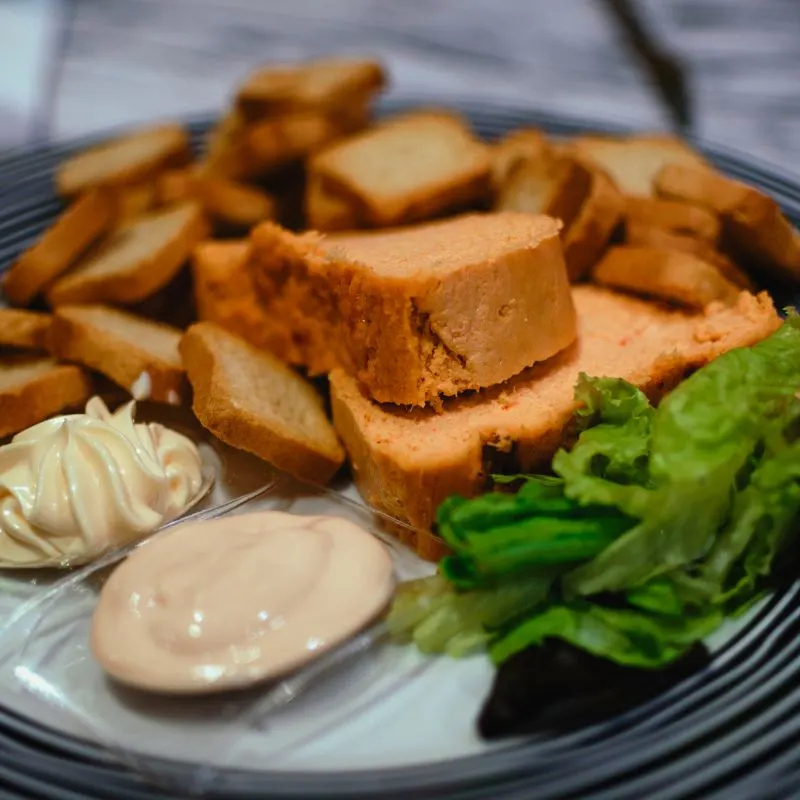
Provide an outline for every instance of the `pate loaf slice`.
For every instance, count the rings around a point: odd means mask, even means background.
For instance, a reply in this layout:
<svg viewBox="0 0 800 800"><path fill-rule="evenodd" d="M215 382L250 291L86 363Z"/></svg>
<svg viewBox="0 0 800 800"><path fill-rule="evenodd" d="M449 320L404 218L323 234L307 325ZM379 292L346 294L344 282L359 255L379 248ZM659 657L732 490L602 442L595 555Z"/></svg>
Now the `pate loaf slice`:
<svg viewBox="0 0 800 800"><path fill-rule="evenodd" d="M287 327L287 349L279 356L321 372L341 364L379 401L407 405L439 404L441 395L450 396L501 382L572 344L576 335L575 315L555 219L514 212L472 215L388 232L321 238L308 234L298 236L266 223L252 233L251 274L272 328Z"/></svg>
<svg viewBox="0 0 800 800"><path fill-rule="evenodd" d="M407 410L374 402L341 368L330 375L334 423L348 451L359 490L370 505L416 527L419 532L409 542L423 558L439 559L443 544L430 533L438 505L451 494L474 496L485 487L487 476L495 472L532 472L547 468L557 448L570 440L572 415L575 409L574 386L580 374L621 377L642 388L653 401L672 388L687 374L733 348L751 345L775 331L781 322L768 296L743 293L732 307L711 306L702 314L688 314L593 286L578 286L573 292L578 314L579 338L571 348L500 386L448 401L442 414L422 409Z"/></svg>

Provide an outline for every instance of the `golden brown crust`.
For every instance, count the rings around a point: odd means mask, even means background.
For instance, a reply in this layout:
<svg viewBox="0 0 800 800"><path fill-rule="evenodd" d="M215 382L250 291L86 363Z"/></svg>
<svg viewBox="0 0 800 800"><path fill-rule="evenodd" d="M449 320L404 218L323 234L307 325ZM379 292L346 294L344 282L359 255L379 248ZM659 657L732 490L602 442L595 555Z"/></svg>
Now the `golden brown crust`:
<svg viewBox="0 0 800 800"><path fill-rule="evenodd" d="M268 66L254 71L239 89L236 100L236 109L248 120L297 110L346 107L356 102L365 102L386 85L387 77L382 65L374 60L339 57L310 61L300 65Z"/></svg>
<svg viewBox="0 0 800 800"><path fill-rule="evenodd" d="M85 150L62 162L57 169L55 179L57 191L62 196L73 196L96 186L117 186L135 184L152 177L161 169L186 163L191 157L189 137L185 129L177 124L167 124L151 128L142 129Z"/></svg>
<svg viewBox="0 0 800 800"><path fill-rule="evenodd" d="M117 213L114 223L117 227L129 224L158 206L158 196L156 179L150 179L130 186L121 186L116 188L117 202Z"/></svg>
<svg viewBox="0 0 800 800"><path fill-rule="evenodd" d="M488 199L491 192L492 149L474 137L466 123L457 115L436 111L424 111L398 116L324 149L310 159L308 166L310 176L324 179L326 193L335 195L339 203L353 204L356 217L372 227L387 227L427 219L441 213Z"/></svg>
<svg viewBox="0 0 800 800"><path fill-rule="evenodd" d="M550 144L545 134L537 128L523 128L513 130L492 145L492 182L496 191L500 190L521 162L536 162L546 158L550 152ZM522 210L513 208L509 210Z"/></svg>
<svg viewBox="0 0 800 800"><path fill-rule="evenodd" d="M719 241L721 229L721 221L716 214L701 206L687 202L657 198L627 197L625 201L625 212L626 222L645 224L655 227L704 239L711 243Z"/></svg>
<svg viewBox="0 0 800 800"><path fill-rule="evenodd" d="M130 225L117 230L94 252L70 273L55 283L46 295L51 307L69 304L96 303L132 304L143 300L167 285L187 261L195 245L209 234L208 224L199 206L190 203L145 216ZM137 242L135 254L131 255L130 244L133 239ZM168 238L161 235L161 226L167 224ZM148 247L148 241L153 238L153 245Z"/></svg>
<svg viewBox="0 0 800 800"><path fill-rule="evenodd" d="M716 301L728 304L735 302L741 288L728 281L714 265L690 253L644 246L621 246L611 248L593 269L592 276L597 283L697 309L703 309L709 304Z"/></svg>
<svg viewBox="0 0 800 800"><path fill-rule="evenodd" d="M154 401L178 404L187 395L184 371L177 348L182 332L162 323L153 322L119 310L100 306L62 306L55 310L50 338L50 351L61 360L75 362L101 373L132 394L142 375L146 375L147 396ZM148 347L148 335L167 341Z"/></svg>
<svg viewBox="0 0 800 800"><path fill-rule="evenodd" d="M728 178L710 169L671 165L662 170L656 177L655 186L658 193L665 197L701 204L720 214L724 220L726 243L736 261L748 262L755 269L766 270L785 278L800 281L800 235L782 213L778 204L771 198L753 187Z"/></svg>
<svg viewBox="0 0 800 800"><path fill-rule="evenodd" d="M78 366L60 365L50 359L28 359L0 360L0 437L18 433L66 409L71 409L85 403L91 395L93 388L90 378ZM28 377L21 376L15 383L11 377L20 369L35 364L43 364L43 369Z"/></svg>
<svg viewBox="0 0 800 800"><path fill-rule="evenodd" d="M197 201L212 220L224 228L242 231L247 231L260 222L275 218L277 214L277 204L274 198L258 188L230 180L197 174L192 170L174 170L163 173L158 182L158 194L162 204L191 200Z"/></svg>
<svg viewBox="0 0 800 800"><path fill-rule="evenodd" d="M768 296L743 293L732 308L709 307L704 314L688 314L591 286L574 288L581 332L576 346L500 386L446 402L443 414L419 409L408 411L374 403L342 369L330 374L334 421L351 458L355 479L363 496L372 506L420 529L429 531L438 505L450 494L473 496L483 489L487 473L496 469L498 450L504 451L505 471L533 471L546 468L556 449L571 437L570 421L574 410L574 385L579 373L620 376L641 387L654 401L679 383L683 377L729 349L753 344L776 330L781 322Z"/></svg>
<svg viewBox="0 0 800 800"><path fill-rule="evenodd" d="M115 221L117 213L117 197L110 189L93 189L79 198L65 210L35 244L21 256L6 275L3 284L4 293L13 304L27 305L51 283L73 266L77 259L110 228Z"/></svg>
<svg viewBox="0 0 800 800"><path fill-rule="evenodd" d="M633 221L625 224L625 243L632 246L653 247L692 254L715 266L727 280L741 288L752 292L756 290L756 285L748 274L706 240Z"/></svg>
<svg viewBox="0 0 800 800"><path fill-rule="evenodd" d="M227 444L252 453L303 480L319 484L326 484L344 463L344 452L325 416L322 401L302 378L268 353L254 348L211 323L199 323L188 329L181 342L180 349L188 376L194 391L193 411L202 425ZM280 405L282 395L294 392L294 403L303 404L307 423L301 429L289 420L278 420L265 414L269 405ZM241 388L234 384L234 379L251 374L270 381L268 389L263 382L257 396L243 397ZM253 411L254 405L261 405L265 412L258 414ZM324 435L315 435L311 427L324 429Z"/></svg>
<svg viewBox="0 0 800 800"><path fill-rule="evenodd" d="M48 314L18 309L0 308L0 346L36 350L47 350L48 337L52 321L52 317Z"/></svg>
<svg viewBox="0 0 800 800"><path fill-rule="evenodd" d="M610 178L601 169L593 168L589 192L576 217L563 236L564 254L570 281L575 282L582 280L601 256L622 219L624 211L624 199Z"/></svg>
<svg viewBox="0 0 800 800"><path fill-rule="evenodd" d="M653 181L656 175L665 164L680 164L705 165L703 157L678 138L667 135L643 133L625 137L599 136L580 136L567 141L564 145L564 150L591 162L606 172L620 191L626 195L647 197L653 195Z"/></svg>

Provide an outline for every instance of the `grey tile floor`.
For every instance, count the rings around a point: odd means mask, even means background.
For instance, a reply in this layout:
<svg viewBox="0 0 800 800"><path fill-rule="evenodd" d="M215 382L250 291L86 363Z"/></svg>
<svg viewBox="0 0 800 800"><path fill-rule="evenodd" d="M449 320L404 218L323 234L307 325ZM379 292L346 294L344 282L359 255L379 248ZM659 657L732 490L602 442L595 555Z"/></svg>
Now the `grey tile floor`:
<svg viewBox="0 0 800 800"><path fill-rule="evenodd" d="M61 138L127 123L220 108L235 80L256 63L337 51L379 54L391 66L396 96L470 96L656 128L666 126L666 119L652 91L595 0L190 0L28 0L28 7L40 7L36 59L26 51L27 72L7 68L0 84L16 81L32 84L23 104L8 101L0 90L0 144L25 138ZM638 0L651 27L689 63L696 113L696 131L701 137L739 148L800 176L800 4L794 0ZM4 6L0 6L0 53L4 42Z"/></svg>

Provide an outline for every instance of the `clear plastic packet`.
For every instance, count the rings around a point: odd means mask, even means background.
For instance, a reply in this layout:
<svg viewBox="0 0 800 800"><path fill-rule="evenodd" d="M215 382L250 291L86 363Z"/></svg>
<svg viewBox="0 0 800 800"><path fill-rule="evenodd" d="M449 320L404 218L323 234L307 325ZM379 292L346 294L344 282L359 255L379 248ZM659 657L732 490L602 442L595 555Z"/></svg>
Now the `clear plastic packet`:
<svg viewBox="0 0 800 800"><path fill-rule="evenodd" d="M380 621L301 670L281 680L236 693L208 697L166 698L122 688L108 679L92 656L89 644L91 620L103 582L132 548L125 548L56 581L26 605L4 638L0 683L11 689L5 704L28 717L46 720L46 724L71 736L89 740L109 750L127 765L152 781L174 789L175 772L168 763L178 761L194 765L190 786L182 773L180 791L200 795L213 787L221 769L252 764L256 755L262 769L281 768L298 748L310 748L395 692L401 691L430 668L433 662L414 649L392 645ZM374 514L367 507L341 493L305 487L285 476L196 513L193 518L225 516L233 521L237 515L268 509L306 515L324 514L345 518L367 529L385 542L392 556L398 581L429 575L434 567L419 560L393 537L382 532Z"/></svg>
<svg viewBox="0 0 800 800"><path fill-rule="evenodd" d="M137 403L136 422L157 422L188 437L197 447L202 459L204 481L196 499L181 516L166 523L162 529L184 520L223 513L233 504L247 500L254 494L273 484L277 478L275 469L251 455L227 446L203 428L190 411L185 408L143 401ZM65 575L72 574L62 569L37 569L0 570L0 666L3 662L3 654L9 651L12 637L24 634L24 629L16 623L20 616L27 613L28 608L52 586L59 583ZM111 409L131 398L112 395L103 398ZM118 557L114 552L98 554L98 559Z"/></svg>

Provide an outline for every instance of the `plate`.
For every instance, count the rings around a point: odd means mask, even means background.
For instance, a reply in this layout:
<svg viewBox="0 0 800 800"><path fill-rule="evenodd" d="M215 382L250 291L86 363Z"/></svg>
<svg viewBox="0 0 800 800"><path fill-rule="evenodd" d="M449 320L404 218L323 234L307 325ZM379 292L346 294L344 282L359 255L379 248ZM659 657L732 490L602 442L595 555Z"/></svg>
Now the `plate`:
<svg viewBox="0 0 800 800"><path fill-rule="evenodd" d="M112 697L87 659L80 663L81 634L53 626L26 651L26 665L62 693L60 697L18 691L18 684L0 678L0 784L25 790L25 796L72 797L173 797L191 787L219 798L259 797L372 798L440 796L471 798L558 797L634 798L723 797L788 797L800 790L800 751L795 747L800 720L800 586L794 583L714 638L712 666L652 701L614 719L567 735L484 744L474 733L474 721L492 675L486 659L432 660L398 647L376 651L301 701L291 718L276 715L266 727L252 726L253 715L239 710L202 730L182 713L167 714ZM0 161L0 272L40 233L60 207L49 182L53 167L70 152L89 143L84 141L19 153ZM462 108L482 135L492 138L520 125L538 125L557 136L592 131L618 132L603 125L484 105ZM713 148L703 149L722 170L772 193L797 225L800 220L800 188L745 157ZM350 486L340 486L338 494L311 495L282 483L254 501L270 507L323 510L357 516L369 525L369 515ZM210 123L206 118L190 123L196 144ZM427 568L397 549L404 570ZM162 787L145 791L142 775L157 779ZM75 598L73 620L80 619L80 598ZM11 599L0 585L0 603ZM778 297L784 305L797 298ZM141 774L124 769L125 761Z"/></svg>

